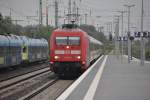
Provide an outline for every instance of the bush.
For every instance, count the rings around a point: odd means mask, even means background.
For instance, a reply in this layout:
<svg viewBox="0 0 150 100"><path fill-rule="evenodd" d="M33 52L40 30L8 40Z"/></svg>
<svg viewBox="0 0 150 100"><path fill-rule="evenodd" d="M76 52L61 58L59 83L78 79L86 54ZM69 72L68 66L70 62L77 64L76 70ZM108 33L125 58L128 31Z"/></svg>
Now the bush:
<svg viewBox="0 0 150 100"><path fill-rule="evenodd" d="M145 52L145 56L146 60L150 60L150 48L148 47L146 47Z"/></svg>

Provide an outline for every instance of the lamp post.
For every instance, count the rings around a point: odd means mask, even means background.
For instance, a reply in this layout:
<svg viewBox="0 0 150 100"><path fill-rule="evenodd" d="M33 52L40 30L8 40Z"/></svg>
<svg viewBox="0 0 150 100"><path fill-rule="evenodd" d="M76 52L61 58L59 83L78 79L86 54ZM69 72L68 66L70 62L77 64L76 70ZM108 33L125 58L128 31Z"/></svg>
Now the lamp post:
<svg viewBox="0 0 150 100"><path fill-rule="evenodd" d="M88 14L86 12L85 17L85 25L87 25L87 18Z"/></svg>
<svg viewBox="0 0 150 100"><path fill-rule="evenodd" d="M123 5L128 8L128 63L130 63L131 55L131 47L130 34L130 11L131 7L134 7L136 5Z"/></svg>
<svg viewBox="0 0 150 100"><path fill-rule="evenodd" d="M117 18L115 28L115 53L117 56L118 58L119 50L119 44L118 40L119 34L119 17L121 16L114 16Z"/></svg>
<svg viewBox="0 0 150 100"><path fill-rule="evenodd" d="M141 65L144 66L145 54L145 44L144 41L145 43L144 38L141 34ZM144 13L144 9L143 4L144 6L143 0L142 0L141 13L141 33L143 33L143 25Z"/></svg>
<svg viewBox="0 0 150 100"><path fill-rule="evenodd" d="M121 53L123 56L123 47L124 49L123 43L124 45L123 38L123 34L124 30L123 32L124 25L123 21L124 21L123 17L124 19L124 13L128 12L126 11L116 11L120 13L121 13L122 21L121 34Z"/></svg>
<svg viewBox="0 0 150 100"><path fill-rule="evenodd" d="M99 32L101 32L101 29L100 24L97 24L98 33ZM100 16L96 16L97 19L100 19L102 17Z"/></svg>

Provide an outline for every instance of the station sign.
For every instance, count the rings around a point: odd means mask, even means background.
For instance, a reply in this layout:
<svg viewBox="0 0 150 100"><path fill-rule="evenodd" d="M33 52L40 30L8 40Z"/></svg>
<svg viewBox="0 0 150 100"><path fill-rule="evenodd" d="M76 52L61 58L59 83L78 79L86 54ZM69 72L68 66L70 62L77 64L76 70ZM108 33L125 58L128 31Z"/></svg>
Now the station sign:
<svg viewBox="0 0 150 100"><path fill-rule="evenodd" d="M134 36L137 38L143 37L146 38L150 38L150 32L134 32Z"/></svg>
<svg viewBox="0 0 150 100"><path fill-rule="evenodd" d="M128 41L128 37L126 36L120 37L122 36L118 36L117 39L117 41Z"/></svg>

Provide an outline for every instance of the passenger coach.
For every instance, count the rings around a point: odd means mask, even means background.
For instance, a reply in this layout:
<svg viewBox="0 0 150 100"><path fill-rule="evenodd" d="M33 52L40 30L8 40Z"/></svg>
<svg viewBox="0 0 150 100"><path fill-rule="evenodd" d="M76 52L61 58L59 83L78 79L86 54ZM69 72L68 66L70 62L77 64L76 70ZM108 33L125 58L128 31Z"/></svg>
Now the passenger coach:
<svg viewBox="0 0 150 100"><path fill-rule="evenodd" d="M49 41L50 47L50 69L60 76L73 75L77 75L80 73L85 71L89 66L91 62L92 62L99 57L102 53L103 44L99 41L90 36L85 32L82 30L78 28L73 26L71 27L66 27L65 25L65 27L57 29L53 31Z"/></svg>
<svg viewBox="0 0 150 100"><path fill-rule="evenodd" d="M10 67L18 65L22 63L30 63L40 61L47 60L48 58L48 44L47 40L43 39L35 39L24 36L18 36L10 34L6 34L4 35L0 35L0 68Z"/></svg>

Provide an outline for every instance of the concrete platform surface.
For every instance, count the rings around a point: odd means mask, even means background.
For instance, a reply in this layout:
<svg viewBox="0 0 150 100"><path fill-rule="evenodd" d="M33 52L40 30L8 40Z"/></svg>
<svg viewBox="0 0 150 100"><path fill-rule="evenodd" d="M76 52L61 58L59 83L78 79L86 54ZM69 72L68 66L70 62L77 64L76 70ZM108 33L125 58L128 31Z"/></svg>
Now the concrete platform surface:
<svg viewBox="0 0 150 100"><path fill-rule="evenodd" d="M109 55L102 58L102 59L98 61L92 69L80 83L64 98L62 97L64 96L66 91L56 100L150 100L150 63L145 63L145 66L140 66L140 62L137 60L132 61L129 65L127 62L127 57L120 57L122 56L117 57L114 55Z"/></svg>

